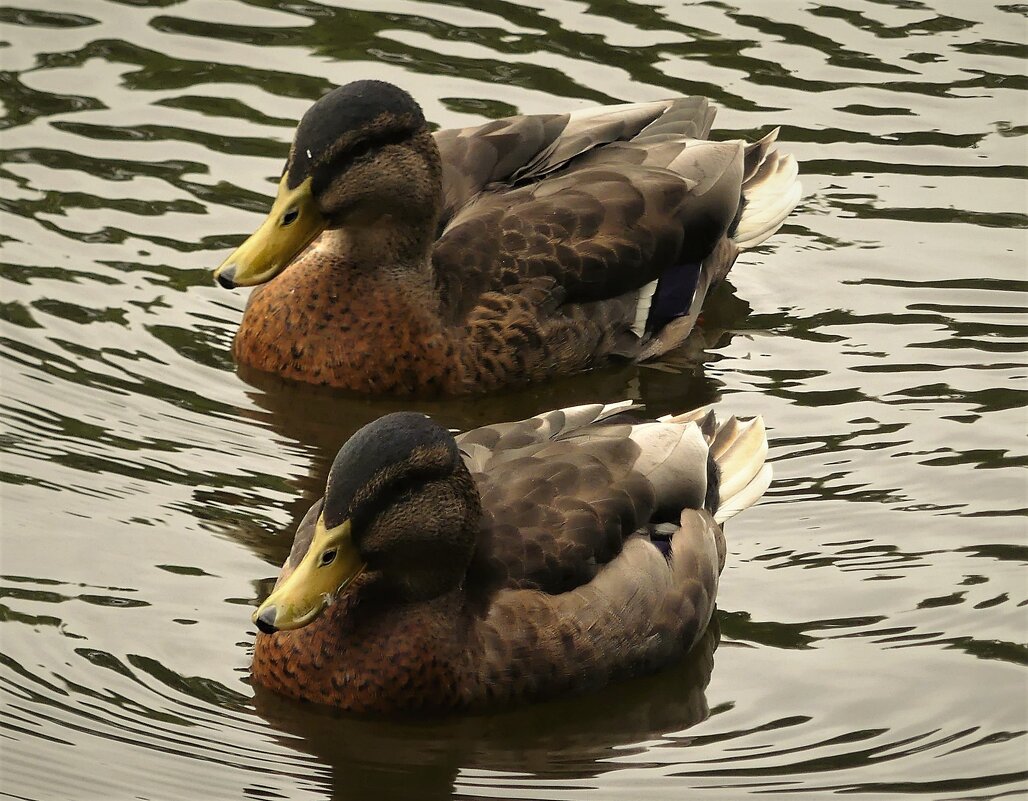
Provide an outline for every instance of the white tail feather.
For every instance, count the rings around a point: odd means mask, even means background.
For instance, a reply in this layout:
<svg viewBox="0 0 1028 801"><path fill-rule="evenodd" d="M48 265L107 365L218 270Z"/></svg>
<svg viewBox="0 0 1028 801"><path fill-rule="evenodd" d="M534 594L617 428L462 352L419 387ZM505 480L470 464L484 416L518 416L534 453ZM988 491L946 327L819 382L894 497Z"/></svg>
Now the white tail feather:
<svg viewBox="0 0 1028 801"><path fill-rule="evenodd" d="M729 418L719 427L710 447L710 452L719 467L721 474L718 511L715 515L715 520L721 523L756 503L770 484L772 473L771 465L764 464L768 449L765 426L761 417L757 416L748 422L742 424L734 417Z"/></svg>
<svg viewBox="0 0 1028 801"><path fill-rule="evenodd" d="M658 283L657 279L640 288L636 308L636 314L632 329L635 334L641 338L644 336L646 323L648 318L650 308Z"/></svg>
<svg viewBox="0 0 1028 801"><path fill-rule="evenodd" d="M758 502L770 484L773 476L772 466L765 464L768 447L765 427L761 416L742 424L733 415L715 426L710 407L703 407L684 413L666 415L658 419L660 423L694 424L701 430L709 444L709 453L718 465L721 473L719 489L719 506L714 520L722 523Z"/></svg>
<svg viewBox="0 0 1028 801"><path fill-rule="evenodd" d="M773 476L773 470L771 465L765 464L757 475L744 487L738 492L720 505L715 515L715 521L721 524L758 502L771 483Z"/></svg>
<svg viewBox="0 0 1028 801"><path fill-rule="evenodd" d="M798 179L798 167L792 155L782 155L775 150L774 141L770 138L762 160L750 178L744 183L743 192L746 202L741 218L732 239L740 249L752 248L762 243L781 227L785 220L798 203L802 195L802 187Z"/></svg>
<svg viewBox="0 0 1028 801"><path fill-rule="evenodd" d="M721 499L732 497L751 481L763 465L767 453L768 447L762 419L758 416L747 423L740 425L735 439L716 460L722 472L721 487Z"/></svg>

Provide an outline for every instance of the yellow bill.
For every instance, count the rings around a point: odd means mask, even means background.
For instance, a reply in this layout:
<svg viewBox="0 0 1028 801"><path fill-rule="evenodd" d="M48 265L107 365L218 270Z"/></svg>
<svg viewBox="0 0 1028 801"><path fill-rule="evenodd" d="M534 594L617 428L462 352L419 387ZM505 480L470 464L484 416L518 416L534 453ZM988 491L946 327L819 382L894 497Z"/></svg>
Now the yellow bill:
<svg viewBox="0 0 1028 801"><path fill-rule="evenodd" d="M266 633L303 627L315 619L363 570L365 566L356 549L351 536L351 526L348 520L331 530L325 527L323 516L319 516L309 550L295 569L253 614L252 619L261 631Z"/></svg>
<svg viewBox="0 0 1028 801"><path fill-rule="evenodd" d="M251 286L269 281L277 275L325 229L327 221L318 210L312 194L310 177L293 189L287 187L287 176L284 175L279 185L278 193L268 217L257 230L218 267L214 274L216 280L224 287Z"/></svg>

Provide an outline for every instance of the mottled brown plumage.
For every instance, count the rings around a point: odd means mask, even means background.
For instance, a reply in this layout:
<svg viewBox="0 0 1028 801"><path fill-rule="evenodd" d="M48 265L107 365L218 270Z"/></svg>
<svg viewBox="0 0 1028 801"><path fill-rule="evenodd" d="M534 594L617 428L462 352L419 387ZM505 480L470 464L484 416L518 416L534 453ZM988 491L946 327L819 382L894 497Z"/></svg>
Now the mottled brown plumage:
<svg viewBox="0 0 1028 801"><path fill-rule="evenodd" d="M550 412L528 420L476 429L455 439L422 415L389 415L362 429L342 448L330 475L325 496L302 521L275 591L254 615L259 627L252 669L254 681L279 693L363 713L434 712L518 703L596 687L618 678L650 672L686 653L702 634L712 614L725 548L720 522L759 500L771 477L764 461L767 444L759 418L742 426L732 418L719 427L710 413L636 424L624 418L628 404L594 405ZM325 546L326 532L345 530L360 564L356 579L340 592L311 591L295 577L330 569L338 545ZM295 601L303 619L298 625L284 609ZM311 618L307 600L323 611Z"/></svg>
<svg viewBox="0 0 1028 801"><path fill-rule="evenodd" d="M694 324L708 288L725 276L741 250L759 244L779 227L800 197L794 159L776 152L775 131L756 143L705 141L715 114L704 99L695 97L590 109L568 114L511 117L470 128L429 133L419 107L403 91L382 82L362 81L331 91L307 112L298 129L271 219L217 271L225 286L269 282L254 291L235 340L234 353L240 363L294 379L372 393L463 394L585 370L616 357L655 358L680 344Z"/></svg>

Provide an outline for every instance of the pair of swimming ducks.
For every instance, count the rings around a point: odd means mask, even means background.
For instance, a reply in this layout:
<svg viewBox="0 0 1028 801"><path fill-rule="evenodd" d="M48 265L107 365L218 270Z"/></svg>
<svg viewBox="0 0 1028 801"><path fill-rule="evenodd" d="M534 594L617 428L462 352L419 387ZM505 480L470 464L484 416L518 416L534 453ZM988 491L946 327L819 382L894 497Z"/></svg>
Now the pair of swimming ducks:
<svg viewBox="0 0 1028 801"><path fill-rule="evenodd" d="M237 362L295 380L375 394L457 395L487 391L595 368L616 359L651 360L679 346L694 326L708 290L725 276L740 252L763 241L780 226L801 197L795 161L775 150L776 131L754 143L707 141L715 110L696 97L500 119L478 127L432 132L411 95L389 83L362 80L336 89L318 100L299 123L269 218L215 272L225 288L255 285L233 345ZM632 416L627 402L564 409L454 435L420 413L392 413L362 428L338 451L323 496L303 518L275 589L253 615L258 628L252 668L253 680L283 694L365 714L477 709L543 698L658 669L691 649L709 622L726 553L721 523L758 500L770 482L766 438L760 417L745 424L701 411L647 422Z"/></svg>

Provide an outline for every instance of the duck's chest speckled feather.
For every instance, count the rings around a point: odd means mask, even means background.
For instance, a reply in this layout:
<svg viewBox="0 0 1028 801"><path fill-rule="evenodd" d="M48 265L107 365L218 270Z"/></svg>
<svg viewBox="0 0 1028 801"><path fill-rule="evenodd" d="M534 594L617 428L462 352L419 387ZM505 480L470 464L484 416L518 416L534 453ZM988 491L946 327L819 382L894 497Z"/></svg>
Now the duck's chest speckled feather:
<svg viewBox="0 0 1028 801"><path fill-rule="evenodd" d="M316 255L300 260L269 284L254 289L234 343L234 355L240 363L295 380L367 393L409 394L419 392L428 394L460 392L463 381L462 363L450 333L442 327L428 300L399 282L368 272L332 268Z"/></svg>
<svg viewBox="0 0 1028 801"><path fill-rule="evenodd" d="M465 648L467 626L456 592L421 604L386 608L354 591L330 606L320 618L302 629L257 635L252 670L254 681L284 695L306 699L358 713L388 714L403 711L438 711L466 706L469 658Z"/></svg>

